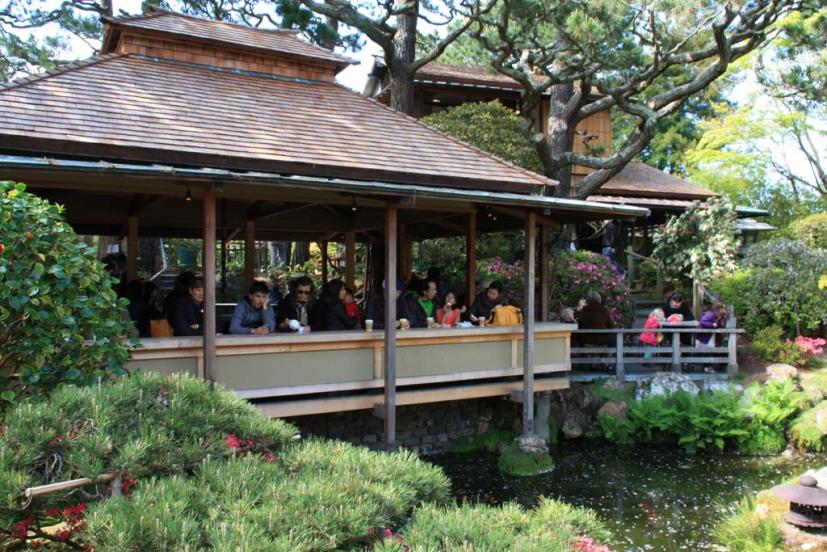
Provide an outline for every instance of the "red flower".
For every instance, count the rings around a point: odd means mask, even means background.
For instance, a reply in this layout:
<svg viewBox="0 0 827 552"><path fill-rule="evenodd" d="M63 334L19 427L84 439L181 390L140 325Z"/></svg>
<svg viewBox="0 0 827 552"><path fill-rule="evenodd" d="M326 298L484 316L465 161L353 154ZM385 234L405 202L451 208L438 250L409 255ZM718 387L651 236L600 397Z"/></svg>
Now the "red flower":
<svg viewBox="0 0 827 552"><path fill-rule="evenodd" d="M241 442L238 437L233 434L226 434L224 438L225 444L231 448L238 448L241 446Z"/></svg>
<svg viewBox="0 0 827 552"><path fill-rule="evenodd" d="M26 539L28 535L29 526L33 523L33 517L29 515L29 517L13 525L12 532L12 536L16 538L22 539Z"/></svg>
<svg viewBox="0 0 827 552"><path fill-rule="evenodd" d="M276 458L275 455L271 454L272 453L268 453L263 456L263 461L273 463L271 462L275 462Z"/></svg>
<svg viewBox="0 0 827 552"><path fill-rule="evenodd" d="M60 515L60 510L55 507L52 507L45 511L44 514L49 517L55 517Z"/></svg>

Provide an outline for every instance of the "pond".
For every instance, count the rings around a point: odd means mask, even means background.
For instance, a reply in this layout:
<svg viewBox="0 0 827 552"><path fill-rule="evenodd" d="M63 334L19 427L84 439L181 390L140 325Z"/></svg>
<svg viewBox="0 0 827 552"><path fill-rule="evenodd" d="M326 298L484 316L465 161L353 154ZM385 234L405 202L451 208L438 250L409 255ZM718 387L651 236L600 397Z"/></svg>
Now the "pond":
<svg viewBox="0 0 827 552"><path fill-rule="evenodd" d="M711 532L716 523L731 512L742 496L763 490L812 468L816 469L827 465L827 455L811 455L792 458L774 457L745 457L709 454L689 455L678 449L647 447L617 447L585 443L560 445L551 451L557 466L552 473L534 477L520 478L501 475L496 466L496 455L488 453L472 454L442 454L430 460L443 468L452 481L456 499L498 504L512 500L530 508L543 496L558 498L570 504L594 509L611 529L614 539L610 546L617 551L710 550Z"/></svg>

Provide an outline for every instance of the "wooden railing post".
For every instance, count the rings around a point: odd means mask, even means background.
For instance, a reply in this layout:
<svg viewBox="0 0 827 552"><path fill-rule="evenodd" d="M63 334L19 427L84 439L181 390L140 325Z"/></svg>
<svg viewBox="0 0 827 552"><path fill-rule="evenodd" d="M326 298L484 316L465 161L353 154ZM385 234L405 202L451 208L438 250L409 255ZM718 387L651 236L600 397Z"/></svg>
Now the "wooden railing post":
<svg viewBox="0 0 827 552"><path fill-rule="evenodd" d="M729 316L726 327L732 331L727 333L728 339L728 352L727 375L731 377L735 375L738 371L737 356L737 334L734 330L737 328L736 319L734 316Z"/></svg>
<svg viewBox="0 0 827 552"><path fill-rule="evenodd" d="M633 249L630 245L626 250L627 254L627 281L629 289L634 289L635 269L635 257Z"/></svg>
<svg viewBox="0 0 827 552"><path fill-rule="evenodd" d="M672 371L675 373L681 373L681 349L680 351L681 342L680 338L681 336L679 332L673 330L672 335Z"/></svg>
<svg viewBox="0 0 827 552"><path fill-rule="evenodd" d="M625 381L624 349L623 339L624 335L621 331L616 334L616 379L621 382Z"/></svg>

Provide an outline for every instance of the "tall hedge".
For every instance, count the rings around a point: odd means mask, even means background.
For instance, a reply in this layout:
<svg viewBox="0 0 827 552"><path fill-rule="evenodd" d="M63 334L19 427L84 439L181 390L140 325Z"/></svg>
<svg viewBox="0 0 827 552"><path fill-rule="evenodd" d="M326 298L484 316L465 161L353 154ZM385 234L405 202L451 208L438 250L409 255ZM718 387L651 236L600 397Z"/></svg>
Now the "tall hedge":
<svg viewBox="0 0 827 552"><path fill-rule="evenodd" d="M22 395L35 395L51 389L61 383L83 384L96 381L99 376L122 371L129 352L119 337L126 334L128 321L123 316L126 300L119 300L111 286L111 279L96 257L96 250L80 241L62 215L62 208L26 191L23 184L0 182L0 395L7 403Z"/></svg>

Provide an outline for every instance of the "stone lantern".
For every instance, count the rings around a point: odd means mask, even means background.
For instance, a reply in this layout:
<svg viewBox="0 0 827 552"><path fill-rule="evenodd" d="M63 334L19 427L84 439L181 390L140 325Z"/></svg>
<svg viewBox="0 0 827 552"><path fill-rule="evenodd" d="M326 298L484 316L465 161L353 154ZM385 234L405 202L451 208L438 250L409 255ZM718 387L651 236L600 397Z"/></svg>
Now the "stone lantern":
<svg viewBox="0 0 827 552"><path fill-rule="evenodd" d="M827 490L817 486L817 479L810 475L805 475L800 478L798 483L778 485L772 488L771 492L778 498L790 501L790 511L786 513L784 517L787 522L794 525L809 528L827 528Z"/></svg>

